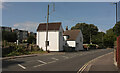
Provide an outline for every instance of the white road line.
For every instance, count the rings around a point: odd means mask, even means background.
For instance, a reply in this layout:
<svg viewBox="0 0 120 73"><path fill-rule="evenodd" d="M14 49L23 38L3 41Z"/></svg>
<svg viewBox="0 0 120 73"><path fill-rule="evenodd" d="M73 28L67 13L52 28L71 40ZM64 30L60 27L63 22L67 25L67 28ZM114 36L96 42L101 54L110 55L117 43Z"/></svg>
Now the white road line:
<svg viewBox="0 0 120 73"><path fill-rule="evenodd" d="M46 63L34 66L32 67L38 67L48 64L56 62L57 61L53 61Z"/></svg>
<svg viewBox="0 0 120 73"><path fill-rule="evenodd" d="M34 67L38 67L46 64L39 64L41 65L32 66Z"/></svg>
<svg viewBox="0 0 120 73"><path fill-rule="evenodd" d="M65 56L61 56L68 59L70 57Z"/></svg>
<svg viewBox="0 0 120 73"><path fill-rule="evenodd" d="M17 65L23 69L25 69L27 68L20 64Z"/></svg>
<svg viewBox="0 0 120 73"><path fill-rule="evenodd" d="M60 59L54 58L51 59L58 60Z"/></svg>
<svg viewBox="0 0 120 73"><path fill-rule="evenodd" d="M44 64L48 64L45 62L40 60L36 60L39 62L43 63Z"/></svg>
<svg viewBox="0 0 120 73"><path fill-rule="evenodd" d="M48 64L56 62L57 61L50 61L52 62L48 62Z"/></svg>

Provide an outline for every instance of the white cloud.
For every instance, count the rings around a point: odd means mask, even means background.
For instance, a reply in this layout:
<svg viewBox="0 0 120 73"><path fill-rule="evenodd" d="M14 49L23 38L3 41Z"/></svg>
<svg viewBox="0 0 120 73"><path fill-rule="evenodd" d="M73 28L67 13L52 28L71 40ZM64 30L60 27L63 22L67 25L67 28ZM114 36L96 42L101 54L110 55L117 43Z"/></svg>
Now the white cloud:
<svg viewBox="0 0 120 73"><path fill-rule="evenodd" d="M98 32L107 32L104 30L99 28Z"/></svg>
<svg viewBox="0 0 120 73"><path fill-rule="evenodd" d="M0 0L0 8L3 8L4 7L3 4L2 0Z"/></svg>
<svg viewBox="0 0 120 73"><path fill-rule="evenodd" d="M35 22L25 22L23 23L17 23L13 25L13 28L22 29L20 30L25 30L29 31L36 32L37 26L38 28L39 23Z"/></svg>
<svg viewBox="0 0 120 73"><path fill-rule="evenodd" d="M0 8L2 8L2 0L0 0Z"/></svg>

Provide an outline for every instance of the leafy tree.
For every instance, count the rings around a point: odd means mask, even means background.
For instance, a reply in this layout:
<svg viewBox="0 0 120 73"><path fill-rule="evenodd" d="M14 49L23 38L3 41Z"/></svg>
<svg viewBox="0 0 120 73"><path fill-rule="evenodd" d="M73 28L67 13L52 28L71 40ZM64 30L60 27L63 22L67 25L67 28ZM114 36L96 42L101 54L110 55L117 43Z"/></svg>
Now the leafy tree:
<svg viewBox="0 0 120 73"><path fill-rule="evenodd" d="M76 25L71 28L71 30L80 29L81 30L83 35L84 41L83 43L90 43L90 34L92 36L97 34L98 30L97 26L96 26L93 24L79 23L76 24Z"/></svg>
<svg viewBox="0 0 120 73"><path fill-rule="evenodd" d="M92 43L94 44L98 44L100 48L103 48L104 46L103 47L104 43L104 37L105 33L103 32L98 32L97 34L92 36Z"/></svg>
<svg viewBox="0 0 120 73"><path fill-rule="evenodd" d="M120 21L116 24L115 25L113 28L114 31L117 36L119 36L120 34Z"/></svg>
<svg viewBox="0 0 120 73"><path fill-rule="evenodd" d="M6 31L2 31L2 40L5 40L9 42L16 42L17 38L17 34L13 32Z"/></svg>
<svg viewBox="0 0 120 73"><path fill-rule="evenodd" d="M34 36L30 35L27 40L28 43L31 44L36 42L36 38Z"/></svg>
<svg viewBox="0 0 120 73"><path fill-rule="evenodd" d="M104 38L104 43L105 47L108 47L113 48L114 44L114 40L115 41L117 36L115 34L113 31L113 29L108 29L110 30L107 30L105 35Z"/></svg>

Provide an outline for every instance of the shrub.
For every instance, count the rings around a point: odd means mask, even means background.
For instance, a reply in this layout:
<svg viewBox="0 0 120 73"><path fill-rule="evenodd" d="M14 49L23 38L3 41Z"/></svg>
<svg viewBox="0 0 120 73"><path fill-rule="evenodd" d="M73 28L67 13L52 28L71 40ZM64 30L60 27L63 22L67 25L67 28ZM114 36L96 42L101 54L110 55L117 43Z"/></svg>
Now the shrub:
<svg viewBox="0 0 120 73"><path fill-rule="evenodd" d="M96 49L96 44L88 44L88 48L91 49Z"/></svg>

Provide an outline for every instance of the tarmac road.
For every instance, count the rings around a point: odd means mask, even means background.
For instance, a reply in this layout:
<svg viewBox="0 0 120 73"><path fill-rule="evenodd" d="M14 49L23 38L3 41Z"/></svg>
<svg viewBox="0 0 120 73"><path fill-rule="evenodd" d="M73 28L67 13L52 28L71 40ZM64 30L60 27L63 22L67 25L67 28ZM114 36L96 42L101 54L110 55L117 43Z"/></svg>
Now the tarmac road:
<svg viewBox="0 0 120 73"><path fill-rule="evenodd" d="M105 54L109 53L113 51L113 49L99 49L95 50L84 51L76 52L69 52L61 54L58 53L60 52L56 53L52 53L48 55L40 55L32 57L18 58L14 59L4 60L2 62L2 66L3 72L6 71L44 71L48 72L46 71L51 71L52 73L55 72L55 73L57 72L58 73L58 71L62 73L64 72L62 71L66 71L66 72L68 71L73 73L77 73L78 70L86 63L93 59Z"/></svg>

